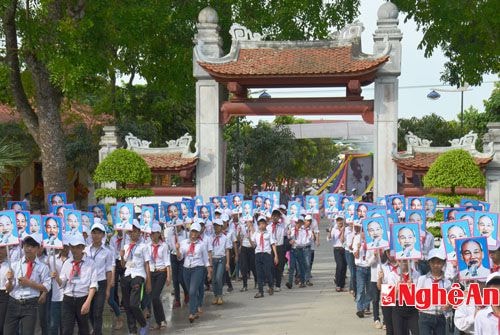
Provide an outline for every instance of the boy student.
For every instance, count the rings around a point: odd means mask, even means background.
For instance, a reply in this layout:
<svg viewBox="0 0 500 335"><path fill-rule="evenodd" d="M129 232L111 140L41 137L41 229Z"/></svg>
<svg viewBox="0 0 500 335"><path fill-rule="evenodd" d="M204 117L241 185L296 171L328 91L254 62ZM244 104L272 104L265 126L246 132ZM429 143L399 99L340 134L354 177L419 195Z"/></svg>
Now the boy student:
<svg viewBox="0 0 500 335"><path fill-rule="evenodd" d="M251 240L251 234L254 229L253 226L253 220L252 219L248 220L239 222L238 231L238 238L240 242L241 247L240 252L240 262L243 286L240 292L246 292L248 289L248 279L250 272L252 272L256 288L256 281L257 279L255 267L255 251L252 245Z"/></svg>
<svg viewBox="0 0 500 335"><path fill-rule="evenodd" d="M216 219L213 221L215 233L215 236L212 241L213 251L212 250L213 282L212 280L214 297L212 304L223 305L222 294L224 279L224 275L226 271L229 271L230 267L229 261L230 253L230 249L232 246L232 242L229 236L226 235L222 230L224 225L222 219Z"/></svg>
<svg viewBox="0 0 500 335"><path fill-rule="evenodd" d="M3 331L6 313L9 299L9 295L6 289L7 277L7 273L9 270L9 265L7 261L7 251L5 247L1 247L0 250L0 335L4 335Z"/></svg>
<svg viewBox="0 0 500 335"><path fill-rule="evenodd" d="M151 272L152 292L151 296L153 309L155 320L157 325L152 327L151 329L165 329L167 325L161 297L162 290L165 285L170 286L170 254L168 245L160 239L161 233L161 226L157 223L153 223L151 233L151 244L148 245L151 257L150 268Z"/></svg>
<svg viewBox="0 0 500 335"><path fill-rule="evenodd" d="M170 253L171 275L173 284L174 292L174 297L173 308L181 308L180 297L180 287L182 287L184 294L184 304L187 305L189 301L189 293L188 289L185 284L183 274L183 264L182 260L177 259L176 248L176 243L182 243L182 241L188 239L188 233L182 224L177 224L172 227L167 227L165 230L166 240L168 244L171 251Z"/></svg>
<svg viewBox="0 0 500 335"><path fill-rule="evenodd" d="M310 238L309 248L306 248L306 257L307 261L306 276L306 286L311 286L314 284L310 280L312 277L311 273L314 260L315 252L315 248L320 246L320 234L319 230L318 223L311 215L306 215L304 219L304 228L306 231L306 236Z"/></svg>
<svg viewBox="0 0 500 335"><path fill-rule="evenodd" d="M176 243L176 253L178 260L184 260L184 279L186 286L189 290L189 316L188 318L191 323L200 316L198 308L203 302L197 301L201 298L200 293L200 288L203 284L206 270L207 272L207 278L211 280L212 272L212 268L209 261L208 250L203 241L199 239L202 228L199 222L192 223L189 234L189 238L184 240L180 243Z"/></svg>
<svg viewBox="0 0 500 335"><path fill-rule="evenodd" d="M448 290L451 286L451 281L445 278L443 269L446 257L445 254L438 249L432 249L428 255L428 262L431 270L426 274L419 277L416 285L417 289L424 288L432 288L432 284L437 283L439 287ZM424 310L420 310L418 322L420 334L438 335L446 333L446 321L445 312L448 307L446 306L432 306L428 309Z"/></svg>
<svg viewBox="0 0 500 335"><path fill-rule="evenodd" d="M119 284L122 280L124 273L125 269L122 267L121 262L120 252L123 247L129 239L129 235L124 235L123 230L117 230L115 235L111 237L109 244L110 249L113 251L114 259L114 268L113 275L114 285L112 285L109 298L108 303L112 308L115 314L114 330L119 330L123 328L123 318L121 314L120 307L120 302L118 294Z"/></svg>
<svg viewBox="0 0 500 335"><path fill-rule="evenodd" d="M104 237L106 233L105 228L101 223L94 223L91 228L91 236L92 244L86 247L85 252L86 256L94 261L97 274L98 288L91 305L90 314L90 321L92 325L94 335L101 335L102 333L103 314L105 302L109 299L111 288L113 284L112 274L114 265L114 256L112 251L102 243Z"/></svg>
<svg viewBox="0 0 500 335"><path fill-rule="evenodd" d="M345 221L343 217L338 216L335 220L336 223L334 227L330 230L328 238L333 246L333 252L336 265L335 277L336 291L341 293L344 289L346 278L347 265L345 255L345 250L343 245L345 241Z"/></svg>
<svg viewBox="0 0 500 335"><path fill-rule="evenodd" d="M58 335L62 327L61 320L62 313L63 293L63 289L59 285L56 279L52 280L52 290L50 308L50 315L48 327L49 333L51 335ZM69 239L63 236L63 249L59 250L59 252L55 260L55 270L51 273L51 277L55 278L57 274L61 273L62 267L65 262L69 261L69 254L70 248L69 243Z"/></svg>
<svg viewBox="0 0 500 335"><path fill-rule="evenodd" d="M89 257L85 256L85 242L84 237L78 234L70 237L69 243L73 259L64 263L60 274L52 273L53 276L63 290L64 297L62 307L62 335L69 335L73 334L76 320L80 335L90 335L89 324L89 315L92 301L98 287L96 263Z"/></svg>
<svg viewBox="0 0 500 335"><path fill-rule="evenodd" d="M121 283L123 303L126 312L129 331L132 335L137 333L137 322L140 326L140 334L146 334L148 330L148 324L141 310L141 289L144 282L147 295L151 293L150 255L147 246L141 240L141 227L137 220L134 220L130 237L130 242L126 244L122 250L120 250L121 264L126 269Z"/></svg>
<svg viewBox="0 0 500 335"><path fill-rule="evenodd" d="M353 242L353 248L356 267L356 281L357 285L356 292L356 300L357 310L356 314L359 318L363 318L367 313L368 315L371 299L370 293L371 265L376 260L372 250L368 250L363 232L355 235ZM361 229L361 224L357 221L355 221L353 226L357 229Z"/></svg>
<svg viewBox="0 0 500 335"><path fill-rule="evenodd" d="M229 218L226 214L222 214L219 220L222 220L223 226L222 233L226 236L228 240L229 256L228 263L229 261L229 269L224 271L224 281L228 287L227 292L232 292L234 289L232 284L231 279L236 271L236 264L238 260L239 256L238 251L238 245L234 225L229 224Z"/></svg>
<svg viewBox="0 0 500 335"><path fill-rule="evenodd" d="M25 237L23 246L24 256L12 263L12 269L8 270L6 276L7 281L5 287L10 296L5 317L4 334L10 334L33 335L37 319L37 310L41 293L47 293L51 285L48 267L37 259L37 254L42 242L38 236L30 236Z"/></svg>
<svg viewBox="0 0 500 335"><path fill-rule="evenodd" d="M273 275L275 287L275 291L280 292L281 290L281 284L285 262L286 262L284 241L285 231L284 224L281 220L282 216L281 212L277 209L273 209L271 216L271 223L267 227L267 231L271 233L273 237L276 242L276 248L277 254L273 255L278 257L278 264L273 267Z"/></svg>
<svg viewBox="0 0 500 335"><path fill-rule="evenodd" d="M292 289L293 278L297 270L300 279L300 283L299 287L301 288L305 287L305 257L304 252L306 241L306 233L302 226L304 222L303 216L300 216L295 222L295 226L289 229L288 234L289 243L290 243L292 247L290 252L289 271L288 280L285 286L289 289Z"/></svg>
<svg viewBox="0 0 500 335"><path fill-rule="evenodd" d="M253 232L251 240L252 244L255 248L255 255L256 269L258 284L258 288L259 292L253 297L260 298L264 297L264 282L266 279L269 286L269 295L273 295L274 291L273 286L272 261L271 251L274 252L274 264L278 265L278 259L276 247L276 242L272 234L267 231L267 221L265 217L261 216L257 219L258 225L258 231Z"/></svg>

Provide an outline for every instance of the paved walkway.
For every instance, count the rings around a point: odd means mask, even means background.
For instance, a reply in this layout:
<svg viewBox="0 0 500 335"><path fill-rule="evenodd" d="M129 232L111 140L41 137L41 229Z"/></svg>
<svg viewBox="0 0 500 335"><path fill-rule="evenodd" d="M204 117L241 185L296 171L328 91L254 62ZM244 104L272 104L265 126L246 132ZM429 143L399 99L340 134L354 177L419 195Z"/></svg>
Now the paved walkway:
<svg viewBox="0 0 500 335"><path fill-rule="evenodd" d="M245 293L238 292L242 285L241 281L234 283L234 291L224 295L225 304L221 306L214 306L210 304L213 296L211 292L207 294L204 309L204 314L191 325L187 318L188 314L186 306L175 310L170 309L171 304L170 287L164 291L163 297L166 309L168 327L166 331L151 331L150 334L201 334L208 335L231 334L298 334L302 335L315 334L383 335L385 331L375 329L371 318L359 319L355 314L355 305L352 297L348 292L339 293L335 292L333 281L334 265L331 247L322 239L322 244L316 254L312 273L314 286L299 289L295 287L289 291L283 284L284 291L277 292L272 296L265 295L263 299L253 299L256 290L252 289ZM106 307L105 334L129 334L125 329L111 333L111 318Z"/></svg>

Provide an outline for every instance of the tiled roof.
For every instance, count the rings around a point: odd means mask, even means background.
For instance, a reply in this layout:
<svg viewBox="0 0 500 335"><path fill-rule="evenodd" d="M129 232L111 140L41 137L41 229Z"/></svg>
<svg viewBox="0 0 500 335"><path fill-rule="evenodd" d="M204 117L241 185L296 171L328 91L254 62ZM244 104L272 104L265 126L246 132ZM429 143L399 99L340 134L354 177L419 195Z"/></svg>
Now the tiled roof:
<svg viewBox="0 0 500 335"><path fill-rule="evenodd" d="M351 48L350 46L332 48L322 47L276 49L278 48L241 49L237 61L219 64L207 63L201 62L200 65L208 71L222 75L244 75L253 76L276 75L298 76L305 75L322 75L343 74L361 72L373 69L377 67L388 60L388 56L375 59L357 59L352 57Z"/></svg>
<svg viewBox="0 0 500 335"><path fill-rule="evenodd" d="M150 169L155 170L182 170L191 167L195 165L198 159L197 157L187 158L181 156L181 153L154 154L147 154L139 153L146 162Z"/></svg>
<svg viewBox="0 0 500 335"><path fill-rule="evenodd" d="M440 153L415 153L414 157L402 158L394 158L398 166L403 167L414 170L428 170L434 161L439 157ZM474 157L475 162L478 166L482 167L489 163L493 158L486 158Z"/></svg>

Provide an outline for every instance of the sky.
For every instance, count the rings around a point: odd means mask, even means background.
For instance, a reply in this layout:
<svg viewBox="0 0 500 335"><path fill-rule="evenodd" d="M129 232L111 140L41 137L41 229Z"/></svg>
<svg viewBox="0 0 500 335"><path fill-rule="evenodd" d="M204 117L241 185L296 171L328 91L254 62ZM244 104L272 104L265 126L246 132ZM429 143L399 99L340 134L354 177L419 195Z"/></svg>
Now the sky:
<svg viewBox="0 0 500 335"><path fill-rule="evenodd" d="M437 114L448 120L456 119L460 111L460 92L441 92L441 98L437 100L431 100L426 97L432 88L448 89L452 90L456 88L444 85L439 79L446 59L441 50L435 50L431 58L425 58L423 50L418 50L417 47L423 36L422 31L417 31L416 25L413 20L404 23L404 16L400 12L399 19L399 27L403 34L402 47L402 58L401 75L399 79L399 118L421 117L433 113ZM376 30L377 10L386 1L380 0L361 0L360 15L357 19L363 23L365 29L362 35L362 52L369 54L373 54L373 34ZM499 79L494 75L486 75L482 85L477 87L470 87L468 91L464 92L464 110L472 105L480 111L484 110L483 100L488 99L494 87L494 81ZM326 96L337 96L345 93L345 88L325 91L315 89L300 89L300 92L283 89L267 90L272 97ZM363 88L363 95L365 99L373 99L373 84ZM343 119L348 120L361 118L344 116L340 117L316 116L318 117L306 117L312 119ZM246 117L254 123L261 119L272 121L273 117Z"/></svg>

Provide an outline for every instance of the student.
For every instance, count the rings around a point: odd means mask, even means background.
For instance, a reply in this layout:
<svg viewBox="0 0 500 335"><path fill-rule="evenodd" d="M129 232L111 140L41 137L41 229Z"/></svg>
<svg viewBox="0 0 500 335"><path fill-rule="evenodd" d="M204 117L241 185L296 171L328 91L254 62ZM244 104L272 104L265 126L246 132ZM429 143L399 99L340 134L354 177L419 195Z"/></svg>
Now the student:
<svg viewBox="0 0 500 335"><path fill-rule="evenodd" d="M310 239L309 245L308 243L309 248L306 247L306 254L305 252L307 262L306 273L306 286L312 286L313 284L310 279L312 278L311 271L312 273L312 268L314 261L315 252L315 248L320 246L320 234L318 225L317 221L313 219L312 215L306 215L304 219L304 228L306 231L306 236Z"/></svg>
<svg viewBox="0 0 500 335"><path fill-rule="evenodd" d="M201 229L199 237L200 241L204 243L203 244L207 251L209 262L209 266L212 270L212 253L213 247L212 243L213 235L205 230L205 221L199 219L198 223L200 224ZM208 278L208 273L207 268L204 268L203 279L203 283L199 286L198 307L198 313L200 314L203 312L202 307L204 300L205 291L210 291L211 278ZM213 229L213 224L210 220L210 224L212 225L212 231Z"/></svg>
<svg viewBox="0 0 500 335"><path fill-rule="evenodd" d="M223 279L227 286L228 286L227 291L229 293L233 291L234 289L231 281L232 275L235 272L236 264L238 257L238 245L235 231L234 230L234 226L229 224L229 218L226 214L222 214L219 220L222 220L223 225L222 232L227 238L228 242L229 254L228 260L229 264L229 269L225 270L224 273ZM214 225L215 228L215 222Z"/></svg>
<svg viewBox="0 0 500 335"><path fill-rule="evenodd" d="M109 242L109 247L113 252L114 260L114 264L112 277L114 284L111 288L108 303L112 309L115 315L114 321L114 325L113 330L122 330L124 322L123 318L121 314L120 305L120 301L118 296L119 284L123 277L125 270L122 266L121 263L120 251L126 243L126 238L128 238L128 235L125 236L123 230L117 230L115 235L112 236Z"/></svg>
<svg viewBox="0 0 500 335"><path fill-rule="evenodd" d="M483 335L498 334L499 326L500 306L496 305L490 305L481 310L477 312L476 317L474 324L474 330L476 335ZM489 275L486 280L486 287L491 288L495 288L500 291L500 273L496 272Z"/></svg>
<svg viewBox="0 0 500 335"><path fill-rule="evenodd" d="M258 284L258 288L259 292L253 297L260 298L264 297L264 293L263 289L265 279L269 286L269 295L273 295L274 291L273 286L272 264L273 260L271 254L272 250L274 253L274 264L278 265L278 257L274 237L267 230L267 221L265 217L261 216L257 219L258 225L258 231L253 232L252 237L252 243L255 248L255 255L256 269Z"/></svg>
<svg viewBox="0 0 500 335"><path fill-rule="evenodd" d="M353 241L353 248L356 267L356 281L357 285L356 292L356 300L357 310L356 315L360 318L362 318L369 313L369 309L371 300L370 291L371 269L371 265L374 260L374 254L372 250L367 250L367 246L363 233L355 234ZM360 223L356 222L355 221L354 226L357 230L361 228Z"/></svg>
<svg viewBox="0 0 500 335"><path fill-rule="evenodd" d="M146 334L148 330L148 325L140 306L141 302L141 293L143 284L145 284L145 290L147 294L151 293L150 256L146 244L141 241L141 227L135 219L130 234L130 242L124 246L124 249L120 250L121 263L125 270L124 276L121 283L123 303L126 313L129 332L133 334L137 333L137 322L140 326L140 334Z"/></svg>
<svg viewBox="0 0 500 335"><path fill-rule="evenodd" d="M191 225L191 229L189 235L189 239L186 239L179 243L176 243L176 253L178 260L184 260L184 281L189 290L189 314L188 318L191 323L199 317L198 308L202 302L198 301L200 299L199 288L203 283L205 272L207 270L207 278L211 280L212 272L212 268L209 261L208 251L203 241L199 239L200 233L202 229L198 221Z"/></svg>
<svg viewBox="0 0 500 335"><path fill-rule="evenodd" d="M189 292L184 282L183 269L183 262L177 258L176 249L176 243L182 243L182 241L188 239L188 234L186 230L182 224L177 224L173 226L168 226L165 230L166 240L169 246L170 252L171 275L173 284L174 292L174 301L172 307L174 309L181 307L180 298L180 287L182 287L184 294L184 303L186 306L189 302Z"/></svg>
<svg viewBox="0 0 500 335"><path fill-rule="evenodd" d="M284 223L281 221L282 217L281 213L278 209L272 210L271 219L272 223L267 226L267 231L271 233L273 237L276 242L276 247L278 260L278 264L273 267L273 275L276 293L281 291L281 284L285 263L286 262L285 253L284 239L285 233Z"/></svg>
<svg viewBox="0 0 500 335"><path fill-rule="evenodd" d="M442 288L449 290L451 286L451 282L445 278L443 268L445 264L446 256L438 249L432 249L428 255L430 270L428 273L419 277L416 285L417 289L424 288L432 288L432 284L437 283L441 289ZM418 322L420 334L438 335L446 333L446 320L445 311L450 308L447 306L432 306L428 309L424 310L420 310Z"/></svg>
<svg viewBox="0 0 500 335"><path fill-rule="evenodd" d="M299 287L301 288L306 287L305 282L305 259L304 250L307 242L306 239L306 232L303 227L304 219L302 215L295 222L295 226L288 231L289 242L292 246L290 254L289 269L288 282L287 280L286 287L289 289L291 289L293 285L293 277L297 271L300 279Z"/></svg>
<svg viewBox="0 0 500 335"><path fill-rule="evenodd" d="M354 220L350 219L346 221L347 225L346 226L344 235L345 237L344 245L345 253L346 263L350 273L349 286L349 290L350 292L355 298L356 294L356 267L354 259L353 248L353 239L356 234L355 230L353 226L353 221Z"/></svg>
<svg viewBox="0 0 500 335"><path fill-rule="evenodd" d="M330 231L329 238L331 243L333 247L333 252L336 265L335 276L336 291L341 293L344 289L346 278L347 265L345 255L345 250L343 245L345 241L345 221L343 217L337 217L335 220L336 224Z"/></svg>
<svg viewBox="0 0 500 335"><path fill-rule="evenodd" d="M5 318L7 311L9 296L8 292L6 290L7 277L7 273L9 270L9 265L7 259L7 251L5 247L1 247L0 250L0 335L4 334L3 330L4 328Z"/></svg>
<svg viewBox="0 0 500 335"><path fill-rule="evenodd" d="M12 269L7 272L7 276L6 291L9 292L9 299L7 311L5 318L4 334L10 334L33 335L37 319L37 311L40 294L49 290L51 285L48 267L37 259L37 255L42 241L36 236L25 236L23 247L24 256L12 264ZM17 330L21 329L20 334Z"/></svg>
<svg viewBox="0 0 500 335"><path fill-rule="evenodd" d="M55 279L56 274L60 274L64 263L68 261L70 248L69 244L69 240L65 237L63 237L63 249L59 250L59 252L55 260L55 270L51 273L52 281L52 289L50 309L50 318L48 327L50 335L58 335L62 329L62 325L61 321L62 315L63 290Z"/></svg>
<svg viewBox="0 0 500 335"><path fill-rule="evenodd" d="M54 273L52 274L62 289L64 296L62 306L62 335L72 335L74 330L76 320L80 335L86 335L90 334L89 325L89 315L92 300L96 292L98 286L97 279L97 271L95 263L91 258L85 256L85 241L81 235L73 235L69 241L71 252L73 259L67 262L62 266L60 274Z"/></svg>
<svg viewBox="0 0 500 335"><path fill-rule="evenodd" d="M213 249L212 254L213 276L213 282L212 280L214 297L212 304L217 305L223 305L222 293L224 276L225 271L229 271L230 267L229 263L230 251L232 240L223 233L223 223L221 219L216 219L213 221L215 233L215 236L212 242Z"/></svg>
<svg viewBox="0 0 500 335"><path fill-rule="evenodd" d="M400 270L398 261L395 259L394 254L388 247L384 251L387 261L383 264L378 267L377 280L377 289L382 291L382 285L385 284L392 285L396 285L399 278L399 274ZM395 334L392 320L393 306L382 306L382 312L387 335L393 335Z"/></svg>
<svg viewBox="0 0 500 335"><path fill-rule="evenodd" d="M162 290L165 285L170 286L170 253L168 245L161 240L161 228L159 224L153 223L151 231L151 244L148 245L151 257L151 272L152 292L151 294L153 311L156 323L156 326L151 327L151 329L165 329L167 325L161 297Z"/></svg>
<svg viewBox="0 0 500 335"><path fill-rule="evenodd" d="M253 220L247 220L239 222L238 231L238 239L240 242L241 247L240 254L240 262L243 286L240 292L246 292L248 289L248 278L251 271L256 285L256 281L257 279L255 267L255 251L253 246L251 242L251 235L254 230L253 224Z"/></svg>
<svg viewBox="0 0 500 335"><path fill-rule="evenodd" d="M377 329L382 329L383 325L380 318L380 294L381 292L377 285L378 277L378 270L380 266L385 258L382 249L372 250L374 256L371 263L370 272L370 285L368 290L371 298L373 315L374 327Z"/></svg>
<svg viewBox="0 0 500 335"><path fill-rule="evenodd" d="M110 294L111 287L113 283L112 273L114 264L114 253L106 246L102 242L106 232L104 226L100 223L94 223L91 228L91 233L92 245L86 247L85 252L87 257L90 258L94 261L96 267L98 287L92 302L90 310L90 320L93 330L93 335L102 335L103 312L106 299Z"/></svg>
<svg viewBox="0 0 500 335"><path fill-rule="evenodd" d="M413 306L401 305L397 302L392 312L392 317L394 332L394 334L407 334L410 330L412 335L419 335L419 327L418 322L419 314L417 309ZM421 273L410 267L408 259L404 261L399 261L399 270L400 268L399 276L392 275L392 282L398 287L401 285L408 285L417 281Z"/></svg>

